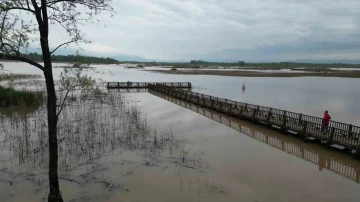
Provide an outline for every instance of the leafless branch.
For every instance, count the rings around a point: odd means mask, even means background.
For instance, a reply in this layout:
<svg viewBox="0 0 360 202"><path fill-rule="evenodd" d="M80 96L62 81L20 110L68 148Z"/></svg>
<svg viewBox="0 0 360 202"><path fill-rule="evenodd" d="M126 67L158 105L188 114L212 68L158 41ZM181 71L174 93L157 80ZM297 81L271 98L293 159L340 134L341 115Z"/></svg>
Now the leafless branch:
<svg viewBox="0 0 360 202"><path fill-rule="evenodd" d="M49 53L52 54L58 49L63 46L73 43L77 42L79 40L73 40L62 44L57 47L52 51Z"/></svg>
<svg viewBox="0 0 360 202"><path fill-rule="evenodd" d="M43 71L45 70L43 66L38 63L35 62L24 57L12 55L6 55L2 53L0 53L0 59L10 60L15 61L19 61L27 63L32 65L38 68Z"/></svg>
<svg viewBox="0 0 360 202"><path fill-rule="evenodd" d="M11 7L13 8L9 8L8 11L13 10L23 10L29 12L33 14L35 14L35 11L33 10L21 7Z"/></svg>
<svg viewBox="0 0 360 202"><path fill-rule="evenodd" d="M60 107L58 111L56 116L58 117L62 111L66 103L66 98L67 100L68 95L72 89L76 88L77 86L72 86L74 84L75 82L75 80L74 80L71 85L71 86L73 87L70 87L68 88L64 98L63 99L60 105Z"/></svg>

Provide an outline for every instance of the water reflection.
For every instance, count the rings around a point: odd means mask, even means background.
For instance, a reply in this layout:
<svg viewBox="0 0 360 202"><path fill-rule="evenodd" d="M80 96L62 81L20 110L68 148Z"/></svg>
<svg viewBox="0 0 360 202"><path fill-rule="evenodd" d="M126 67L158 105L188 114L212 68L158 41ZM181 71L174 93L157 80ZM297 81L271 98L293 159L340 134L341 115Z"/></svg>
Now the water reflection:
<svg viewBox="0 0 360 202"><path fill-rule="evenodd" d="M317 145L305 143L301 140L294 137L283 135L265 128L257 126L248 122L240 120L212 110L181 100L175 98L155 91L149 90L149 93L174 103L178 105L193 111L217 122L232 128L246 135L266 144L281 150L287 153L295 156L312 163L318 165L319 171L328 170L347 178L357 183L360 183L360 167L358 161L344 154L327 150Z"/></svg>

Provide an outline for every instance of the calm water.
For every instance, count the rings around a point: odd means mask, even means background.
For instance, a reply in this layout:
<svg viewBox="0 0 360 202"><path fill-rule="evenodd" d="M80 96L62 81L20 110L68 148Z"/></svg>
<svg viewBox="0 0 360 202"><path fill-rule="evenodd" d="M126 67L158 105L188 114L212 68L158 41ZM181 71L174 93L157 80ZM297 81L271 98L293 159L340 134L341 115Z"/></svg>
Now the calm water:
<svg viewBox="0 0 360 202"><path fill-rule="evenodd" d="M360 86L360 79L352 78L336 78L314 77L284 78L263 78L208 76L182 75L174 75L154 73L133 69L124 69L123 67L114 65L96 65L97 69L104 74L93 75L107 81L116 81L167 82L191 82L194 87L194 91L237 101L287 110L320 117L323 115L324 110L328 110L333 119L337 121L360 125L360 108L358 102L360 99L360 92L357 87ZM30 73L41 74L41 72L35 68L22 63L5 63L5 68L15 73ZM56 77L63 70L59 68L54 70ZM246 90L243 94L241 89L243 84L246 86Z"/></svg>
<svg viewBox="0 0 360 202"><path fill-rule="evenodd" d="M111 201L247 201L267 201L271 202L286 201L311 201L315 202L328 201L358 201L359 197L360 162L347 155L334 151L325 149L319 145L305 143L297 138L285 135L242 121L157 93L142 92L144 93L126 93L126 98L136 104L146 116L150 124L159 131L171 128L174 134L187 140L191 146L186 151L200 158L204 169L195 171L179 172L177 168L166 169L154 167L148 168L140 167L133 176L122 177L125 169L132 169L131 164L121 168L114 163L120 161L116 155L111 156L108 170L98 173L104 178L112 178L121 181L130 191L111 194L106 200ZM329 110L334 120L360 125L360 109L357 102L360 98L360 94L356 87L360 85L360 79L306 77L298 78L253 78L157 74L133 69L125 69L118 66L98 65L98 69L108 74L96 75L106 81L144 81L176 82L187 81L192 82L195 91L238 101L284 109L316 116L321 116L324 110ZM41 73L25 65L17 63L6 63L5 67L15 73ZM68 199L73 198L74 192L90 192L73 184L61 181L61 186ZM244 83L247 90L242 94L241 88ZM60 69L56 69L54 74L59 75ZM18 187L26 189L26 184Z"/></svg>
<svg viewBox="0 0 360 202"><path fill-rule="evenodd" d="M325 149L319 145L310 144L294 137L280 134L274 131L226 116L210 110L154 92L149 93L139 93L129 94L131 99L140 101L138 105L142 108L151 122L159 127L171 125L174 132L190 140L202 156L203 160L211 166L206 176L220 184L223 189L231 193L222 200L229 201L238 201L239 197L247 201L340 201L357 201L359 196L360 162L344 154L338 152ZM150 188L146 184L145 189Z"/></svg>

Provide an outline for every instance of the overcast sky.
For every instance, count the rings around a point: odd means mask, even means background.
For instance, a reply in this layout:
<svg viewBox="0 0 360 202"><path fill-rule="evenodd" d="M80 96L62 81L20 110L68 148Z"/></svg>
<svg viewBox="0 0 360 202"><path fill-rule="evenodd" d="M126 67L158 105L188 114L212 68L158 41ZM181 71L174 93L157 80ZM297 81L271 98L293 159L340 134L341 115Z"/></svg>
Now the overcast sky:
<svg viewBox="0 0 360 202"><path fill-rule="evenodd" d="M355 0L113 0L113 18L106 12L97 17L106 24L89 24L82 29L86 37L94 43L81 46L87 54L108 55L112 56L123 54L140 56L145 58L161 60L184 60L197 59L220 60L271 61L303 59L357 59L360 52L360 0ZM53 44L62 39L59 33L52 31Z"/></svg>

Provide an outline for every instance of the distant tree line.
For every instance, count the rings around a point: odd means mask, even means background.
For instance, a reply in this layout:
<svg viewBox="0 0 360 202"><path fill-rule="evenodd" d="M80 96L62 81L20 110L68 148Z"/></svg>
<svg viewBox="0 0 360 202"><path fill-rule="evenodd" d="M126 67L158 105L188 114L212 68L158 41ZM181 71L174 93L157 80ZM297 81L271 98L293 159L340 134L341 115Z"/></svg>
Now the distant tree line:
<svg viewBox="0 0 360 202"><path fill-rule="evenodd" d="M229 62L211 62L200 60L192 60L191 59L190 64L205 65L245 65L246 63L244 61L232 62L233 63Z"/></svg>
<svg viewBox="0 0 360 202"><path fill-rule="evenodd" d="M221 67L225 68L232 67L247 68L270 69L278 69L287 68L291 69L302 68L312 68L316 69L329 68L360 68L360 64L345 64L341 63L325 64L307 63L285 62L279 62L257 63L246 63L245 61L229 62L212 62L200 60L192 60L189 62L160 62L154 61L150 62L132 61L120 61L119 64L141 64L145 66L172 66L178 68L189 68L212 67Z"/></svg>
<svg viewBox="0 0 360 202"><path fill-rule="evenodd" d="M360 64L344 64L340 63L328 64L303 63L289 62L279 62L257 63L248 63L240 60L236 62L212 62L200 60L192 60L189 62L175 62L143 61L119 61L115 59L107 57L97 57L77 55L52 55L52 62L66 62L88 64L139 64L143 66L169 66L177 68L190 68L213 67L222 67L226 68L231 67L244 67L266 69L275 69L288 68L292 69L297 68L336 68L360 68ZM30 53L28 54L21 55L33 61L42 61L42 55L35 53Z"/></svg>
<svg viewBox="0 0 360 202"><path fill-rule="evenodd" d="M52 55L51 59L52 59L53 62L70 62L74 63L93 64L117 64L120 62L119 61L108 57L104 58L105 57L94 57L90 56L74 55L66 55L68 56L62 55ZM37 53L31 53L27 54L22 54L22 56L34 61L42 61L43 59L42 55Z"/></svg>

